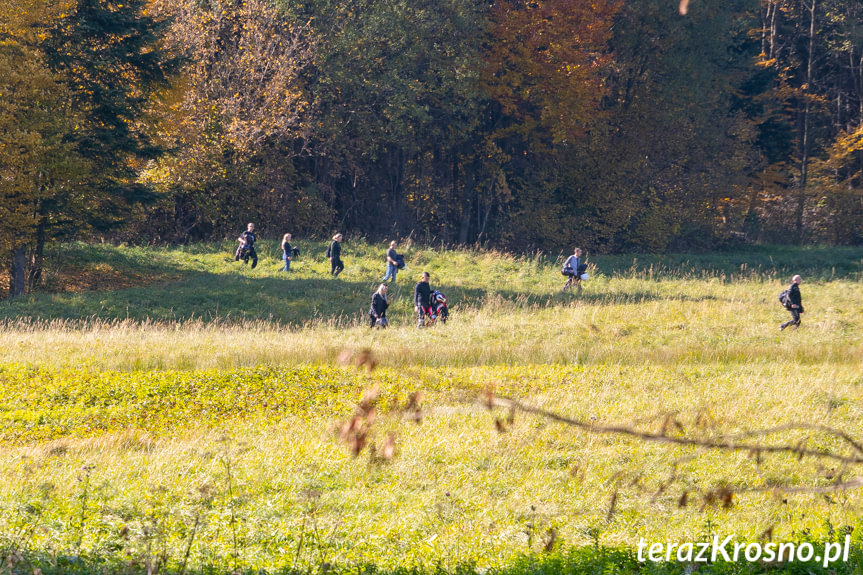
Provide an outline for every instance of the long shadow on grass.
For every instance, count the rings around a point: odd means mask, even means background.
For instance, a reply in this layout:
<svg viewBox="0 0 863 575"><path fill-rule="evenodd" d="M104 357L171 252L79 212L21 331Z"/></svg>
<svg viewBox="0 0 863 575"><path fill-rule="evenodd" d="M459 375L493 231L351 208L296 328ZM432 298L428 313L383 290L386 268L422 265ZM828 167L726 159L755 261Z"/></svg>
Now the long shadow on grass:
<svg viewBox="0 0 863 575"><path fill-rule="evenodd" d="M13 301L0 301L0 320L14 321L25 318L32 321L51 321L55 320L92 321L176 322L199 321L204 323L237 324L259 321L271 322L288 326L298 326L318 322L346 325L366 321L372 295L378 285L378 281L334 279L325 273L312 278L286 274L277 277L259 276L245 268L237 273L215 273L175 269L182 279L148 286L110 291L91 291L67 294L36 294ZM391 315L413 316L413 283L403 282L390 287ZM485 290L443 287L444 291L456 304L481 306L486 299ZM501 295L508 301L516 302L521 294L507 293ZM523 300L514 305L523 306ZM171 268L161 267L163 272Z"/></svg>
<svg viewBox="0 0 863 575"><path fill-rule="evenodd" d="M700 254L636 254L600 256L590 259L602 273L611 276L631 276L655 279L698 279L702 277L723 278L727 281L750 278L762 279L775 277L779 281L789 281L792 274L800 274L809 280L820 280L860 278L863 273L863 247L791 246L744 246L731 252L716 252Z"/></svg>
<svg viewBox="0 0 863 575"><path fill-rule="evenodd" d="M676 301L687 302L722 301L722 299L710 294L695 296L680 293L670 294L662 294L644 290L604 292L594 290L589 286L580 292L568 292L556 291L550 294L522 293L509 290L476 293L472 290L466 290L444 286L437 288L444 292L453 304L468 307L484 307L509 308L517 310L525 310L572 305L578 303L603 306L620 305L636 305L654 301Z"/></svg>
<svg viewBox="0 0 863 575"><path fill-rule="evenodd" d="M58 265L79 269L99 266L117 273L152 275L172 279L158 281L149 285L124 289L83 291L74 293L38 293L11 301L0 301L0 321L28 320L37 322L58 320L85 321L181 322L198 321L205 323L234 324L262 321L291 326L320 322L344 325L366 321L372 294L379 284L374 280L334 279L328 274L307 269L301 273L272 275L273 259L262 252L258 269L254 270L233 261L223 245L210 244L177 251L141 248L119 250L104 246L78 243L70 246ZM413 281L391 285L391 315L412 316ZM183 260L182 253L192 255L224 253L225 261L215 261L222 269L215 271L190 268ZM480 305L485 295L485 290L459 288L445 292L459 302ZM520 294L507 294L507 298L514 299Z"/></svg>
<svg viewBox="0 0 863 575"><path fill-rule="evenodd" d="M119 272L145 274L154 273L179 280L114 291L94 291L64 294L41 293L17 300L0 302L0 320L121 320L167 322L197 320L207 323L239 323L251 321L265 321L294 326L317 322L348 324L365 321L372 293L377 285L375 280L333 279L327 274L309 276L313 271L276 277L235 268L218 272L190 269L171 251L139 249L120 250L77 244L63 260L68 266L104 264ZM792 271L813 278L835 278L858 276L863 268L863 248L826 248L756 247L729 254L649 256L607 256L595 258L601 273L657 279L724 277L729 281L742 277L773 277L784 280ZM502 308L520 309L543 308L582 302L594 305L621 305L667 300L695 302L713 300L714 296L665 295L646 290L626 292L605 292L593 290L589 282L581 294L543 294L469 288L445 284L432 284L447 294L453 308ZM389 315L406 322L412 314L413 279L406 282L403 275L402 281L390 289L394 301ZM223 246L214 244L189 254L222 252L230 259ZM271 259L262 259L262 266L273 266Z"/></svg>
<svg viewBox="0 0 863 575"><path fill-rule="evenodd" d="M77 321L104 321L127 320L138 322L181 322L197 320L206 323L234 324L259 321L295 326L318 322L346 325L365 321L372 295L378 284L374 281L349 281L322 275L318 277L256 277L252 273L213 273L197 271L176 270L183 275L181 280L142 287L111 291L92 291L69 294L37 294L11 302L0 302L0 321L26 318L36 321L68 320ZM712 300L713 296L690 297L684 294L662 295L642 290L622 293L591 292L586 289L580 294L527 294L510 290L491 291L443 285L432 285L447 295L452 308L487 308L523 310L568 305L577 301L597 305L631 305L660 300L697 301ZM412 315L413 282L393 285L390 290L391 307L390 314L406 322Z"/></svg>
<svg viewBox="0 0 863 575"><path fill-rule="evenodd" d="M112 291L95 291L70 294L38 294L12 302L0 303L0 319L12 320L25 317L35 320L121 320L167 322L197 320L207 323L239 323L253 321L266 321L297 325L312 321L347 321L367 310L373 288L366 282L352 282L328 279L286 279L233 274L217 274L185 271L181 280L160 285Z"/></svg>
<svg viewBox="0 0 863 575"><path fill-rule="evenodd" d="M573 575L611 573L619 575L681 575L694 572L719 575L748 575L782 573L797 575L827 574L842 575L857 573L863 562L863 550L854 545L847 561L838 561L825 568L816 561L776 563L748 562L742 559L737 562L691 563L639 561L635 550L622 548L590 547L586 546L553 551L541 554L529 554L501 566L486 568L467 563L446 568L439 565L388 568L369 563L349 566L332 565L320 560L310 564L300 558L297 565L270 570L232 568L229 564L215 565L211 564L201 568L184 568L178 558L151 557L149 562L158 565L158 572L165 575L238 573L244 575L258 575L264 573L275 575L308 575L325 572L331 575L556 575L564 574ZM80 575L98 573L105 575L124 575L149 572L144 566L146 559L140 558L141 565L113 556L31 553L18 551L12 573L39 572L45 575ZM812 542L816 549L824 546L822 542Z"/></svg>
<svg viewBox="0 0 863 575"><path fill-rule="evenodd" d="M638 290L627 292L618 292L606 293L585 289L579 294L563 294L549 299L554 302L570 302L581 301L585 303L596 305L633 305L655 301L676 301L687 302L722 301L722 299L709 294L694 296L679 293L671 294L660 294L642 290Z"/></svg>

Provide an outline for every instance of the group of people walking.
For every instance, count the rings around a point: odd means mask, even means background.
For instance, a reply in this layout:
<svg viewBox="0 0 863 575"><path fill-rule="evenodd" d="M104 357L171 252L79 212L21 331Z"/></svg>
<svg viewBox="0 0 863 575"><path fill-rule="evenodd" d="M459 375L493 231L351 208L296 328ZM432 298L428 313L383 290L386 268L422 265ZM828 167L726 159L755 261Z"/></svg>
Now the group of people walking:
<svg viewBox="0 0 863 575"><path fill-rule="evenodd" d="M344 264L341 258L341 242L344 236L340 233L336 233L332 238L326 252L326 257L331 261L331 275L337 277L344 268ZM389 243L389 248L386 253L387 266L385 275L381 281L386 282L389 278L395 283L398 270L404 268L404 258L396 252L397 242L394 240Z"/></svg>
<svg viewBox="0 0 863 575"><path fill-rule="evenodd" d="M448 318L448 310L444 294L430 288L430 273L423 272L413 291L414 310L417 315L417 327L423 327L433 323L439 319L445 323ZM379 286L372 296L369 318L370 327L388 327L386 311L389 306L387 281L396 282L398 271L405 268L404 257L396 252L397 242L392 240L386 252L386 270ZM804 312L799 285L802 281L801 275L794 275L790 286L780 294L779 300L791 315L791 319L778 326L781 331L792 325L795 330L801 323L801 316ZM573 253L564 263L561 273L568 278L563 287L563 292L574 286L580 292L582 288L581 281L588 278L586 263L581 260L582 250L576 246ZM258 258L254 245L257 240L254 223L248 223L246 230L237 238L238 244L234 259L251 265L252 270L257 266ZM341 242L344 236L340 233L336 233L327 247L326 256L331 264L330 274L336 278L344 269L344 264L341 258ZM291 245L292 234L285 233L281 242L283 265L282 271L290 271L291 262L299 253L299 249Z"/></svg>
<svg viewBox="0 0 863 575"><path fill-rule="evenodd" d="M417 325L422 328L440 319L444 324L448 318L448 309L446 305L446 297L439 291L430 289L430 273L424 271L414 289L414 310L417 315ZM396 251L397 242L392 240L386 253L386 271L381 283L373 295L369 315L370 327L388 327L386 311L389 306L387 281L395 282L399 271L405 268L404 257ZM238 245L235 255L235 261L242 261L247 264L251 261L252 270L257 266L258 258L255 248L256 237L254 223L248 223L246 228L237 239ZM344 269L344 264L341 258L341 242L344 236L340 233L336 233L329 243L325 254L331 265L330 275L337 277ZM283 266L282 271L290 272L292 260L299 254L299 249L291 245L292 235L286 232L283 237L281 243Z"/></svg>
<svg viewBox="0 0 863 575"><path fill-rule="evenodd" d="M237 239L238 245L235 255L235 261L242 261L247 264L251 261L252 270L257 266L258 258L254 245L257 240L254 223L247 223L247 228ZM331 263L331 273L335 278L344 269L344 265L340 257L342 234L338 233L333 237L326 254ZM281 243L283 266L282 271L289 271L293 259L299 255L299 249L291 245L292 235L286 232L283 237Z"/></svg>
<svg viewBox="0 0 863 575"><path fill-rule="evenodd" d="M432 289L430 283L430 276L429 272L422 272L419 282L415 285L413 293L414 311L417 315L417 327L422 328L433 324L438 320L445 324L449 315L446 296L440 291ZM388 284L383 282L372 296L371 308L369 312L369 323L372 328L378 327L385 328L389 325L385 314L390 302L387 300Z"/></svg>

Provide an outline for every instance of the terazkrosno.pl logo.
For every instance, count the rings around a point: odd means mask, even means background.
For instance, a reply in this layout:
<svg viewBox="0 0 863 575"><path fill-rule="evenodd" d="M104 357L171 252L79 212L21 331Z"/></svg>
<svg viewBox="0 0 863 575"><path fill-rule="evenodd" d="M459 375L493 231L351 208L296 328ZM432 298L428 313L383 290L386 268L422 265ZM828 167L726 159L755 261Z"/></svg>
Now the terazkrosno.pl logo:
<svg viewBox="0 0 863 575"><path fill-rule="evenodd" d="M815 561L825 568L838 561L847 562L849 557L851 535L846 535L844 542L826 542L822 545L817 545L807 542L794 543L790 542L777 543L773 542L764 543L754 542L733 542L735 536L729 536L722 540L716 535L711 542L687 542L679 544L668 542L647 543L643 537L638 541L638 562L678 561L683 562L715 562L719 561L732 562L773 562L782 563Z"/></svg>

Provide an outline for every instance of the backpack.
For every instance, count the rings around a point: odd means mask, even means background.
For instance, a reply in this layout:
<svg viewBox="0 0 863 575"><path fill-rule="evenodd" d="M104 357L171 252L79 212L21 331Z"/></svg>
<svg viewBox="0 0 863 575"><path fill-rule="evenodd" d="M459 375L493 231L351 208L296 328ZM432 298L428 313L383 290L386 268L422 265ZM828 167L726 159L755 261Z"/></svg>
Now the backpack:
<svg viewBox="0 0 863 575"><path fill-rule="evenodd" d="M405 268L406 266L403 255L397 254L393 259L395 260L397 269L401 270Z"/></svg>
<svg viewBox="0 0 863 575"><path fill-rule="evenodd" d="M587 264L581 262L575 270L571 266L564 265L561 271L563 276L575 276L582 279L588 279L582 277L585 273L587 269Z"/></svg>
<svg viewBox="0 0 863 575"><path fill-rule="evenodd" d="M331 258L332 256L332 244L333 243L329 244L326 250L326 254L324 255L328 258Z"/></svg>
<svg viewBox="0 0 863 575"><path fill-rule="evenodd" d="M299 256L300 252L299 248L297 247L293 247L292 250L292 255L295 259L296 258Z"/></svg>
<svg viewBox="0 0 863 575"><path fill-rule="evenodd" d="M783 306L787 308L790 304L790 288L787 288L780 292L778 297L779 301Z"/></svg>

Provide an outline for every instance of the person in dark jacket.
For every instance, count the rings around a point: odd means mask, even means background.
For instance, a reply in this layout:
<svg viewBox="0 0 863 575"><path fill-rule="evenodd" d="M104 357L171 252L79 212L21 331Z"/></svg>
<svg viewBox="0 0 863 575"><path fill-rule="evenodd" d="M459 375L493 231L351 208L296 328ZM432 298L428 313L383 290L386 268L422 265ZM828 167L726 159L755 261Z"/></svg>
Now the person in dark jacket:
<svg viewBox="0 0 863 575"><path fill-rule="evenodd" d="M252 262L251 266L252 270L256 267L258 260L257 254L254 247L254 243L256 242L256 236L254 233L255 225L252 223L248 223L247 228L238 238L239 244L235 254L235 261L243 260L247 264L250 258Z"/></svg>
<svg viewBox="0 0 863 575"><path fill-rule="evenodd" d="M336 277L343 271L344 265L341 259L340 260L341 247L340 243L343 238L342 233L338 233L333 236L333 238L328 250L329 255L328 256L331 262L331 274Z"/></svg>
<svg viewBox="0 0 863 575"><path fill-rule="evenodd" d="M387 327L386 310L389 305L387 298L388 284L382 283L372 297L371 306L369 314L370 318L370 327L374 328L376 325L383 328Z"/></svg>
<svg viewBox="0 0 863 575"><path fill-rule="evenodd" d="M424 324L424 316L431 313L431 299L430 276L428 272L422 272L421 279L415 286L414 293L415 311L418 317L418 323L417 327L421 328Z"/></svg>
<svg viewBox="0 0 863 575"><path fill-rule="evenodd" d="M801 322L800 315L804 313L804 309L802 305L802 298L799 285L802 281L801 275L795 275L789 288L789 292L786 305L786 309L790 312L792 319L783 323L779 327L780 331L792 325L797 329Z"/></svg>

